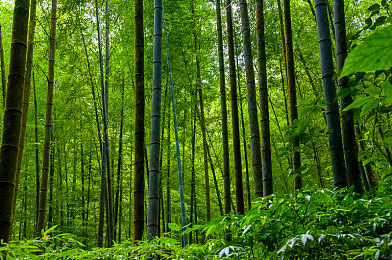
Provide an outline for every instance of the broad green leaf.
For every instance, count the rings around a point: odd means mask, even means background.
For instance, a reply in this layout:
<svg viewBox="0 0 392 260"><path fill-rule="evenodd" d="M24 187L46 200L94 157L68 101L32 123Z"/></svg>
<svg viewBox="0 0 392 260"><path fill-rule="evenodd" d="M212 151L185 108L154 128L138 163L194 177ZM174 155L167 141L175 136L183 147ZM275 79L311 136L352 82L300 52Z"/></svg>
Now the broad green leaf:
<svg viewBox="0 0 392 260"><path fill-rule="evenodd" d="M367 113L371 111L377 107L380 101L379 99L374 99L364 105L362 108L360 116L362 116Z"/></svg>
<svg viewBox="0 0 392 260"><path fill-rule="evenodd" d="M361 97L359 98L354 101L342 111L347 111L351 109L360 107L364 105L369 102L372 98L370 97Z"/></svg>
<svg viewBox="0 0 392 260"><path fill-rule="evenodd" d="M386 70L392 67L392 26L389 26L378 30L363 41L363 43L354 48L348 56L345 62L342 73L341 72L341 77L347 76L353 73L358 72L367 72L379 70Z"/></svg>
<svg viewBox="0 0 392 260"><path fill-rule="evenodd" d="M371 96L373 96L378 97L381 91L380 88L374 86L372 87L371 87L364 89L364 92Z"/></svg>
<svg viewBox="0 0 392 260"><path fill-rule="evenodd" d="M168 225L171 230L176 231L180 231L181 229L182 228L178 225L174 223L169 223Z"/></svg>

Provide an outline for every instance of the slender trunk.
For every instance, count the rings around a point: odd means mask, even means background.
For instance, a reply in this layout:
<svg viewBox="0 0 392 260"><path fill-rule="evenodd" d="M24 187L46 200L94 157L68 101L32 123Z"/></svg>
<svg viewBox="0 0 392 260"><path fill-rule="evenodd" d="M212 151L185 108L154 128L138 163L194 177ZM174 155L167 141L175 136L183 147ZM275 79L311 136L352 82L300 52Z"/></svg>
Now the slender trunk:
<svg viewBox="0 0 392 260"><path fill-rule="evenodd" d="M151 124L150 147L150 161L149 184L149 200L148 209L147 232L147 239L150 241L158 236L159 220L159 178L160 162L159 158L160 146L160 135L161 113L161 93L162 73L161 69L162 65L162 60L161 55L162 51L162 17L163 11L162 0L155 0L154 15L154 37L153 70L152 100L151 105Z"/></svg>
<svg viewBox="0 0 392 260"><path fill-rule="evenodd" d="M96 121L98 138L100 146L100 151L102 154L102 141L100 125L98 110L97 105L97 100L95 92L95 88L93 80L93 76L92 76L90 63L88 54L87 47L82 29L80 24L80 29L85 53L87 65L89 76L91 88L92 97L93 101L95 116Z"/></svg>
<svg viewBox="0 0 392 260"><path fill-rule="evenodd" d="M272 172L271 152L270 141L269 111L268 104L267 70L266 65L265 37L264 30L264 13L263 0L257 0L256 9L256 17L257 39L258 61L258 77L259 91L260 113L261 120L260 124L261 128L262 161L263 185L263 195L265 196L269 195L273 193Z"/></svg>
<svg viewBox="0 0 392 260"><path fill-rule="evenodd" d="M167 147L167 169L166 192L166 200L167 206L166 204L167 210L167 222L166 231L169 232L170 232L170 230L168 224L171 223L171 190L170 183L171 163L171 140L170 142L171 134L171 130L170 117L168 117L168 128Z"/></svg>
<svg viewBox="0 0 392 260"><path fill-rule="evenodd" d="M81 166L80 174L81 172L81 198L82 206L81 204L82 210L82 233L84 238L86 238L86 234L83 232L85 231L84 228L86 219L85 218L85 182L84 163L84 154L83 143L81 140Z"/></svg>
<svg viewBox="0 0 392 260"><path fill-rule="evenodd" d="M196 55L197 79L197 87L199 96L200 104L200 109L201 127L203 139L204 164L205 182L206 207L206 218L208 222L211 218L210 205L210 187L209 183L208 164L207 140L206 135L206 127L204 109L204 103L202 85L201 79L200 58L199 44L198 41L196 25L196 20L194 6L194 2L193 0L191 5L193 17L193 28L194 44Z"/></svg>
<svg viewBox="0 0 392 260"><path fill-rule="evenodd" d="M184 194L184 187L182 171L181 164L180 149L177 123L176 112L174 93L174 89L171 69L171 65L169 49L168 37L166 33L166 39L167 61L167 66L169 74L169 82L171 99L172 107L173 121L173 125L175 136L177 162L178 180L179 184L180 202L181 215L182 233L186 230L187 223L186 218L185 201ZM182 236L182 244L184 248L188 243L188 234L184 233Z"/></svg>
<svg viewBox="0 0 392 260"><path fill-rule="evenodd" d="M99 214L98 232L97 245L99 247L103 247L103 238L104 226L105 206L105 195L106 179L101 175L100 189Z"/></svg>
<svg viewBox="0 0 392 260"><path fill-rule="evenodd" d="M193 101L191 114L193 115L192 118L192 134L191 147L192 145L191 160L192 169L191 178L191 199L190 220L190 226L192 229L192 225L197 223L195 218L195 223L193 221L193 217L194 213L196 210L195 203L196 205L195 199L196 201L195 187L196 183L195 162L195 150L196 128L196 112L197 108L196 95L196 90L192 90L192 101ZM227 198L226 197L228 191L228 193L229 197L230 195L230 189L227 191L226 190L227 187L225 185L225 212L228 210L226 202ZM189 241L190 244L194 243L193 242L193 232L190 232ZM230 209L230 204L228 205L229 209Z"/></svg>
<svg viewBox="0 0 392 260"><path fill-rule="evenodd" d="M324 91L324 97L327 102L326 116L329 135L329 143L335 187L342 187L347 185L347 181L345 164L339 116L339 107L336 98L336 91L333 79L334 70L333 65L331 42L330 32L328 23L327 4L327 0L316 0L315 4L319 41L322 76Z"/></svg>
<svg viewBox="0 0 392 260"><path fill-rule="evenodd" d="M370 189L376 186L376 183L374 179L372 168L370 163L365 164L365 168L366 178L369 184L369 187ZM362 151L362 153L365 153L366 149L365 142L363 139L362 132L364 132L364 129L361 130L359 126L357 126L356 131L357 135L359 140L360 148ZM365 154L363 158L364 160L368 159L366 155Z"/></svg>
<svg viewBox="0 0 392 260"><path fill-rule="evenodd" d="M53 188L54 168L54 150L55 152L54 141L53 132L52 130L51 139L52 139L51 142L50 157L49 182L49 203L48 222L48 227L54 226L53 225Z"/></svg>
<svg viewBox="0 0 392 260"><path fill-rule="evenodd" d="M344 153L346 161L348 184L349 186L354 185L354 191L361 193L363 191L360 176L360 171L358 161L358 147L355 138L354 120L353 111L354 110L342 111L352 103L352 98L351 93L340 99L342 129L344 148ZM337 69L338 71L342 70L347 53L346 27L345 23L344 4L344 0L334 0L334 19L335 37L337 56ZM348 82L348 78L345 77L338 80L338 84L339 90L349 89Z"/></svg>
<svg viewBox="0 0 392 260"><path fill-rule="evenodd" d="M3 110L5 106L6 92L6 83L5 68L4 55L2 38L1 27L1 23L0 26L0 53L1 71L2 89L3 106ZM34 0L33 0L31 4L32 6Z"/></svg>
<svg viewBox="0 0 392 260"><path fill-rule="evenodd" d="M321 166L316 145L316 141L314 140L312 140L312 147L314 155L314 157L316 164L317 170L319 181L320 187L323 188L325 187L323 179L322 174Z"/></svg>
<svg viewBox="0 0 392 260"><path fill-rule="evenodd" d="M238 62L238 55L236 55L236 70L238 86L238 90L240 105L241 122L242 132L242 136L244 151L245 168L246 172L246 187L247 195L248 209L252 208L251 207L251 200L250 181L249 175L248 160L248 148L246 140L246 134L243 109L243 104L242 99L243 101L243 96L241 92L242 87L241 84L239 67ZM234 43L235 47L236 46L238 44ZM236 37L233 38L236 40ZM238 69L238 74L237 72Z"/></svg>
<svg viewBox="0 0 392 260"><path fill-rule="evenodd" d="M281 38L282 49L284 64L286 76L286 83L288 83L287 66L287 53L285 41L286 37L284 28L285 28L283 15L281 7L281 1L279 0L277 0L278 9L279 23L280 32ZM284 91L284 84L283 73L281 72L282 79L282 83L283 89ZM287 104L286 95L284 95L286 110L287 112ZM286 113L287 119L287 123L289 126L289 120L287 115Z"/></svg>
<svg viewBox="0 0 392 260"><path fill-rule="evenodd" d="M30 93L31 79L31 73L33 65L33 55L34 39L36 20L35 22L36 16L36 0L32 0L30 7L30 16L28 37L27 58L26 64L25 81L23 92L23 100L22 121L21 125L19 145L18 152L18 158L15 184L14 207L15 211L18 189L18 185L21 168L22 162L26 132L26 126L28 110Z"/></svg>
<svg viewBox="0 0 392 260"><path fill-rule="evenodd" d="M134 218L133 235L133 242L142 240L144 228L144 188L145 184L144 177L144 140L145 136L144 131L144 116L145 112L144 87L144 40L143 17L143 0L134 0L135 12L135 76L136 80L135 93L136 98L135 102L136 106L135 119L135 152L134 175L134 200L133 207L134 209L133 214Z"/></svg>
<svg viewBox="0 0 392 260"><path fill-rule="evenodd" d="M218 43L219 69L220 81L220 88L221 110L222 140L223 162L224 190L225 190L225 214L229 214L231 210L230 205L230 174L229 155L228 132L227 115L226 94L225 79L224 62L223 43L222 36L221 13L220 0L216 0L216 11L217 21Z"/></svg>
<svg viewBox="0 0 392 260"><path fill-rule="evenodd" d="M162 175L161 173L159 179L159 186L160 206L161 215L160 213L160 219L162 219L162 227L159 231L159 237L161 237L161 233L165 233L165 211L163 194ZM161 123L162 124L161 131L161 139L163 142L164 138L165 123L166 115L167 93L168 89L167 84L166 83L165 89L164 104L163 117ZM163 145L161 145L160 148L160 172L162 173L163 157ZM169 110L168 113L170 113Z"/></svg>
<svg viewBox="0 0 392 260"><path fill-rule="evenodd" d="M37 106L36 89L34 71L33 73L33 81L34 101L34 115L35 135L35 160L36 180L36 202L35 223L35 227L38 218L39 200L40 181L39 168L39 158L38 129L38 110Z"/></svg>
<svg viewBox="0 0 392 260"><path fill-rule="evenodd" d="M10 240L10 236L12 227L12 218L15 190L18 149L22 117L23 99L23 90L25 79L26 51L27 31L29 12L29 0L16 0L14 7L12 38L9 72L6 99L6 104L4 112L3 123L2 141L0 153L0 197L3 198L0 202L0 238L6 243Z"/></svg>
<svg viewBox="0 0 392 260"><path fill-rule="evenodd" d="M290 107L290 121L293 126L294 121L298 119L297 104L296 91L295 74L294 59L292 39L291 17L290 6L290 0L283 0L284 10L285 39L286 59L287 82L288 88L288 92ZM301 162L300 154L299 149L299 138L295 136L293 143L294 156L293 161L293 173L298 174L294 181L294 189L301 189L302 185L302 177L300 172Z"/></svg>
<svg viewBox="0 0 392 260"><path fill-rule="evenodd" d="M119 208L119 212L118 229L118 243L121 243L122 237L122 220L123 206L122 202L123 198L123 191L122 180L122 176L120 176L120 195Z"/></svg>
<svg viewBox="0 0 392 260"><path fill-rule="evenodd" d="M36 235L39 236L41 235L41 231L45 226L46 203L47 197L47 188L49 165L49 159L51 144L52 118L53 93L54 83L54 75L55 53L56 31L56 24L57 0L52 0L51 22L50 39L49 71L48 74L48 88L46 110L45 136L44 143L44 150L42 172L40 195L39 212L36 230Z"/></svg>
<svg viewBox="0 0 392 260"><path fill-rule="evenodd" d="M98 247L103 247L103 240L104 222L105 208L107 208L106 197L107 199L106 186L107 188L106 179L107 168L106 151L106 145L107 145L105 137L102 137L102 144L100 148L101 154L101 158L100 173L101 177L100 190L101 188L100 195L100 208L98 230ZM100 71L100 78L101 88L102 94L104 94L105 84L104 85L103 63L103 59L101 41L101 35L99 17L98 1L96 0L95 3L95 7L97 24L98 46L99 51ZM102 106L105 107L105 100L102 96L103 102ZM105 112L103 112L103 118L105 121ZM104 131L103 129L105 136L105 128Z"/></svg>
<svg viewBox="0 0 392 260"><path fill-rule="evenodd" d="M218 184L216 177L215 171L212 159L210 152L209 146L207 146L208 155L211 168L213 175L214 184L216 191L218 201L218 205L220 210L221 217L222 216L224 215L223 206L222 204L220 192ZM210 143L211 145L211 140Z"/></svg>
<svg viewBox="0 0 392 260"><path fill-rule="evenodd" d="M241 15L242 32L243 36L243 47L245 64L246 78L247 82L248 104L248 109L250 125L250 129L252 149L252 163L254 176L255 196L259 197L263 195L262 165L261 158L260 133L258 121L258 117L256 97L255 78L253 64L253 60L251 48L250 28L249 21L247 4L247 0L239 0ZM244 214L243 203L239 209L237 204L237 209L238 213Z"/></svg>
<svg viewBox="0 0 392 260"><path fill-rule="evenodd" d="M231 105L232 126L233 136L234 167L235 173L235 184L237 209L239 214L243 214L244 212L243 190L242 171L241 150L240 145L241 145L239 129L238 103L237 90L235 56L234 48L235 48L233 33L233 22L231 0L226 0L227 32L228 49L229 57L230 83ZM230 182L229 185L225 187L225 202L226 214L231 211L231 203L230 186ZM230 175L229 173L228 177L228 181L230 180Z"/></svg>
<svg viewBox="0 0 392 260"><path fill-rule="evenodd" d="M85 243L86 248L89 248L88 244L89 242L88 224L89 218L89 210L90 200L91 182L92 164L92 155L91 146L90 144L89 155L89 160L88 179L88 183L87 198L86 207L85 226L85 240L84 245Z"/></svg>
<svg viewBox="0 0 392 260"><path fill-rule="evenodd" d="M106 0L105 10L106 18L105 43L105 79L104 90L102 93L103 115L103 125L104 141L104 145L106 156L106 161L107 165L106 169L107 181L107 198L108 204L107 211L108 235L109 240L108 242L108 246L111 247L115 239L114 232L115 227L114 224L113 201L112 177L110 163L109 143L108 130L108 100L109 78L110 71L109 62L110 57L109 50L109 6L108 4L109 0Z"/></svg>
<svg viewBox="0 0 392 260"><path fill-rule="evenodd" d="M114 221L114 238L116 238L116 234L117 222L120 226L121 225L121 221L117 220L122 216L118 214L119 206L120 189L121 185L122 185L121 181L122 163L122 158L123 140L122 142L123 136L123 128L124 108L124 77L123 80L122 85L121 106L120 127L119 141L119 145L117 169L117 187L115 200ZM120 233L119 236L120 238Z"/></svg>

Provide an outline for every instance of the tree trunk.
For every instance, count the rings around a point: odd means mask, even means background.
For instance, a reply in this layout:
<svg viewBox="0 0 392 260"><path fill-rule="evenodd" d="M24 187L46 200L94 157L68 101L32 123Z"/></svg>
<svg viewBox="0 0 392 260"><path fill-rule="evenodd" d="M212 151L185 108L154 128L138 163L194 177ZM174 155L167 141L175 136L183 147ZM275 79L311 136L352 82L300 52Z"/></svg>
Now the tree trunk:
<svg viewBox="0 0 392 260"><path fill-rule="evenodd" d="M286 67L287 77L288 91L290 110L290 121L292 125L296 119L297 121L298 119L296 91L295 77L294 58L292 40L291 16L290 7L290 0L283 0L284 10L285 39L286 59ZM301 162L300 154L299 149L299 138L295 136L293 144L294 155L293 162L293 173L298 174L294 181L294 185L295 189L301 189L302 185L302 177L300 172Z"/></svg>
<svg viewBox="0 0 392 260"><path fill-rule="evenodd" d="M154 35L153 68L152 100L151 105L151 124L150 147L150 161L149 184L149 198L148 209L147 232L147 238L149 242L158 236L159 222L159 182L160 162L159 158L160 150L160 135L161 113L161 103L162 63L162 17L163 11L162 0L155 0L154 15Z"/></svg>
<svg viewBox="0 0 392 260"><path fill-rule="evenodd" d="M196 115L197 107L196 94L196 90L192 90L192 102L193 100L191 113L192 115L192 134L191 147L192 145L191 160L192 169L191 178L191 199L190 220L190 227L192 228L193 224L198 224L195 218L195 223L194 223L193 219L194 211L196 215L196 206L195 208L196 202L196 197L195 190L196 192L195 185L196 187L195 159L195 150L196 128ZM227 192L230 196L230 189L226 192L226 185L227 183L225 181L225 212L227 211L226 198ZM193 242L193 232L190 232L189 239L189 243L192 244ZM229 206L230 208L230 203Z"/></svg>
<svg viewBox="0 0 392 260"><path fill-rule="evenodd" d="M358 161L358 148L355 137L353 110L343 111L343 110L352 103L352 98L350 93L341 99L340 98L341 117L344 148L344 153L346 161L348 184L349 186L354 185L354 191L361 193L363 190L362 186ZM342 70L347 54L346 25L345 25L344 0L334 0L334 19L335 37L337 56L337 69L338 71ZM345 89L349 89L348 82L348 78L345 77L338 80L338 84L339 90Z"/></svg>
<svg viewBox="0 0 392 260"><path fill-rule="evenodd" d="M251 207L251 200L250 181L249 173L248 160L248 146L246 140L246 134L244 118L243 107L243 97L241 89L242 89L241 82L240 78L241 80L240 74L241 74L239 65L238 64L238 55L235 55L236 65L236 71L237 77L238 89L240 108L241 121L242 133L242 137L244 153L245 166L246 176L245 175L246 181L246 187L247 195L248 209L252 208ZM236 41L233 42L237 49L237 46ZM236 37L234 37L234 40L236 40ZM238 51L235 52L239 53Z"/></svg>
<svg viewBox="0 0 392 260"><path fill-rule="evenodd" d="M167 147L167 174L166 179L167 177L166 184L166 200L167 206L166 204L167 212L167 222L166 231L169 232L170 232L170 230L168 224L171 223L171 191L170 183L171 163L171 142L170 140L171 136L171 132L170 115L168 118L168 128Z"/></svg>
<svg viewBox="0 0 392 260"><path fill-rule="evenodd" d="M54 143L53 131L52 130L51 139L50 159L49 172L49 203L48 222L48 227L52 227L53 225L53 188L54 168L54 154L55 150Z"/></svg>
<svg viewBox="0 0 392 260"><path fill-rule="evenodd" d="M208 164L208 159L206 131L205 119L204 108L204 103L202 85L201 79L200 62L200 56L199 45L197 35L196 24L196 20L194 6L194 1L192 1L193 26L194 43L196 55L197 77L197 87L199 96L200 104L200 109L201 127L203 139L204 164L205 182L206 207L206 218L209 222L211 218L210 205L210 187L209 183Z"/></svg>
<svg viewBox="0 0 392 260"><path fill-rule="evenodd" d="M30 15L29 24L28 39L27 56L25 78L25 82L23 92L23 101L22 120L20 134L18 153L18 161L17 166L15 187L14 204L14 209L15 211L18 189L18 185L22 162L26 132L26 126L28 110L30 93L31 79L31 73L33 65L33 55L34 39L36 20L35 22L36 16L36 0L32 0L30 7ZM0 52L2 51L0 48Z"/></svg>
<svg viewBox="0 0 392 260"><path fill-rule="evenodd" d="M220 209L220 215L223 216L224 214L221 198L220 192L218 184L215 173L215 171L212 159L210 152L210 149L208 145L207 147L208 151L208 155L211 168L213 176L214 184L217 196L219 209ZM211 140L210 143L211 145Z"/></svg>
<svg viewBox="0 0 392 260"><path fill-rule="evenodd" d="M263 195L262 165L261 158L260 133L259 129L256 96L255 81L255 77L254 73L252 52L251 46L250 29L248 13L247 2L246 0L239 0L241 15L241 20L243 36L243 47L245 64L246 78L247 82L248 104L248 109L250 125L250 129L252 149L252 161L254 177L255 195L257 198ZM237 213L244 214L243 203L239 209L237 205Z"/></svg>
<svg viewBox="0 0 392 260"><path fill-rule="evenodd" d="M40 195L39 212L36 230L36 235L39 236L41 235L41 231L45 226L46 203L47 199L47 188L49 165L49 160L51 144L52 118L53 93L54 83L54 75L55 53L56 31L56 24L57 0L52 0L51 22L50 39L49 69L48 76L48 89L46 109L45 137L44 142L44 150L42 172L41 186Z"/></svg>
<svg viewBox="0 0 392 260"><path fill-rule="evenodd" d="M123 78L122 86L121 105L120 127L119 141L119 145L117 169L117 187L115 200L114 221L114 238L116 238L116 234L117 224L121 225L121 221L117 220L122 217L118 213L119 207L120 187L122 187L121 179L122 165L122 161L123 137L123 133L124 103L124 87L125 83ZM119 236L120 238L120 233Z"/></svg>
<svg viewBox="0 0 392 260"><path fill-rule="evenodd" d="M326 0L316 0L315 4L319 41L322 77L324 90L324 96L327 103L326 116L329 135L329 144L332 163L332 167L334 178L334 183L335 187L342 187L347 185L346 171L340 125L339 112L339 107L336 98L336 91L333 79L334 70L333 65L331 42L330 32L328 23L327 2Z"/></svg>
<svg viewBox="0 0 392 260"><path fill-rule="evenodd" d="M218 43L219 69L220 81L220 88L221 110L222 140L223 162L223 169L225 197L225 214L229 214L231 210L230 205L230 177L229 152L228 135L227 114L226 95L224 63L223 44L222 36L221 13L220 0L216 0L216 11L217 21Z"/></svg>
<svg viewBox="0 0 392 260"><path fill-rule="evenodd" d="M39 157L38 136L38 110L37 106L36 89L34 71L33 74L33 81L34 101L34 115L35 135L35 160L36 180L36 208L35 221L35 225L36 227L38 217L39 201L40 179L39 172Z"/></svg>
<svg viewBox="0 0 392 260"><path fill-rule="evenodd" d="M133 242L142 240L144 228L144 188L145 184L144 177L144 118L145 111L144 88L144 40L143 17L143 0L134 0L135 12L135 76L136 80L135 93L136 98L135 103L136 103L135 122L135 152L134 175L134 194L133 217L134 221L133 232Z"/></svg>
<svg viewBox="0 0 392 260"><path fill-rule="evenodd" d="M3 107L4 110L6 98L6 83L5 68L4 55L2 38L1 27L1 23L0 26L0 59L1 71L2 89ZM33 5L33 0L31 4L32 7Z"/></svg>
<svg viewBox="0 0 392 260"><path fill-rule="evenodd" d="M261 123L260 122L261 130L262 160L263 186L263 195L265 196L269 195L273 193L272 172L271 152L270 141L269 113L268 102L267 72L266 65L265 37L264 30L264 13L263 0L257 0L256 11L257 44L258 56L258 73L259 95Z"/></svg>
<svg viewBox="0 0 392 260"><path fill-rule="evenodd" d="M239 127L238 104L237 90L236 73L234 46L233 29L233 24L231 0L226 0L227 32L228 49L229 57L230 83L231 105L232 126L233 136L234 167L235 174L236 198L237 207L239 215L244 213L243 189L242 174L242 167L240 141ZM228 214L231 210L230 180L230 173L227 178L228 183L225 187L225 213Z"/></svg>
<svg viewBox="0 0 392 260"><path fill-rule="evenodd" d="M173 125L175 136L176 148L177 162L178 180L179 184L180 202L181 215L182 233L186 230L187 223L186 218L185 201L184 194L184 187L182 171L181 164L180 149L177 123L176 112L174 93L174 89L171 68L171 64L169 52L168 36L166 34L166 39L167 61L167 66L169 74L169 82L171 98L172 107L173 121ZM188 234L184 233L182 236L182 244L184 248L188 243Z"/></svg>
<svg viewBox="0 0 392 260"><path fill-rule="evenodd" d="M110 55L109 52L109 11L108 0L105 1L106 4L105 9L106 18L105 43L105 79L104 92L102 92L103 116L104 145L106 156L107 168L106 166L107 184L107 199L108 203L107 212L107 221L108 225L107 229L109 233L109 237L108 246L111 247L115 239L114 232L115 227L114 224L113 199L112 177L110 163L110 159L108 129L108 100L109 78L110 71L109 62Z"/></svg>
<svg viewBox="0 0 392 260"><path fill-rule="evenodd" d="M15 189L18 148L21 126L23 99L23 90L25 77L27 29L29 13L29 0L16 0L14 7L12 38L10 61L6 103L4 114L3 125L2 141L0 153L0 197L5 199L0 200L0 237L6 244L10 239L10 235L12 227L12 218Z"/></svg>

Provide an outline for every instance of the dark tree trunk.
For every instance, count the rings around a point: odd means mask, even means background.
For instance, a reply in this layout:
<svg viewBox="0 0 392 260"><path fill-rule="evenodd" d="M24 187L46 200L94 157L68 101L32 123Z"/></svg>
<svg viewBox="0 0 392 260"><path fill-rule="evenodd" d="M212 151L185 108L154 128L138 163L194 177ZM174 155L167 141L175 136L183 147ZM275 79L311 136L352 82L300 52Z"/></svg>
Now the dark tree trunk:
<svg viewBox="0 0 392 260"><path fill-rule="evenodd" d="M349 186L354 185L354 191L361 193L363 190L362 186L358 161L358 148L355 137L353 110L343 111L343 110L352 103L352 98L350 93L341 99L340 98L341 117L344 148L344 153L346 161L348 184ZM342 70L347 54L347 48L346 31L344 7L344 0L334 0L334 19L335 37L337 56L337 69L338 71ZM345 89L349 89L348 82L348 78L345 77L338 80L338 84L339 90Z"/></svg>
<svg viewBox="0 0 392 260"><path fill-rule="evenodd" d="M327 4L327 0L316 0L315 5L319 40L320 52L321 68L324 91L324 97L327 102L326 117L329 135L329 145L332 163L332 167L334 178L334 183L335 187L342 187L347 185L347 181L345 164L340 124L339 111L339 107L336 98L336 90L333 78L334 71L332 53L330 31L328 21Z"/></svg>
<svg viewBox="0 0 392 260"><path fill-rule="evenodd" d="M194 6L194 1L192 1L193 26L194 43L196 55L197 77L197 87L199 96L200 104L200 123L202 132L203 140L204 163L205 183L206 207L206 218L208 222L211 218L210 205L210 189L208 169L208 153L206 131L206 127L204 109L204 103L202 85L201 79L200 58L199 44L198 42L196 26L196 20Z"/></svg>
<svg viewBox="0 0 392 260"><path fill-rule="evenodd" d="M29 13L29 0L15 0L14 9L12 39L8 82L6 98L6 104L4 112L3 124L2 141L0 153L0 197L5 199L0 200L0 239L7 243L9 241L12 227L12 218L15 190L18 149L22 117L23 99L23 90L25 79L25 75L27 40L27 32Z"/></svg>
<svg viewBox="0 0 392 260"><path fill-rule="evenodd" d="M160 162L159 158L160 148L160 135L161 113L161 103L162 65L162 17L163 11L162 0L155 0L154 15L154 30L153 77L152 93L151 114L151 124L150 147L150 161L149 184L149 200L148 209L147 232L147 238L149 242L158 236L159 222L159 182Z"/></svg>
<svg viewBox="0 0 392 260"><path fill-rule="evenodd" d="M122 163L123 135L123 130L124 108L124 78L122 84L121 107L120 126L119 143L119 147L117 169L117 187L115 200L114 219L114 238L116 238L116 234L117 224L121 225L121 221L119 221L119 217L121 217L121 213L120 215L118 214L119 206L120 189L122 186L121 179L122 167ZM120 238L120 234L119 232L119 236Z"/></svg>
<svg viewBox="0 0 392 260"><path fill-rule="evenodd" d="M36 235L39 236L41 235L41 231L45 226L46 205L47 195L47 186L48 178L50 153L51 143L52 121L53 92L54 84L54 76L55 54L56 30L56 22L57 4L57 0L52 0L51 22L50 39L49 69L48 76L48 88L46 110L45 134L44 145L44 150L42 172L40 195L39 211L37 224L36 231Z"/></svg>
<svg viewBox="0 0 392 260"><path fill-rule="evenodd" d="M35 136L35 160L36 180L36 208L35 221L35 225L36 227L38 217L39 201L40 179L39 170L39 156L38 135L38 110L37 106L36 89L34 71L33 74L33 81L34 101L34 116Z"/></svg>
<svg viewBox="0 0 392 260"><path fill-rule="evenodd" d="M240 8L243 39L243 47L245 64L246 78L247 82L248 104L248 109L250 125L250 129L252 149L252 162L254 178L255 194L256 198L263 195L262 165L261 158L260 133L259 129L256 97L255 78L253 65L253 61L251 45L250 29L248 13L247 2L246 0L239 0ZM237 204L237 212L243 215L244 211L243 202L239 208ZM242 178L238 181L242 182ZM241 189L242 191L242 184Z"/></svg>
<svg viewBox="0 0 392 260"><path fill-rule="evenodd" d="M135 75L136 81L135 92L136 96L135 129L135 152L134 175L133 181L134 181L134 203L133 217L134 221L133 230L133 242L142 240L143 235L145 218L144 217L144 189L145 185L144 176L144 118L145 111L144 88L144 40L143 17L143 0L134 0L135 12Z"/></svg>
<svg viewBox="0 0 392 260"><path fill-rule="evenodd" d="M6 83L5 68L4 55L2 39L1 27L1 23L0 26L0 58L1 72L2 88L3 108L5 107L6 95Z"/></svg>
<svg viewBox="0 0 392 260"><path fill-rule="evenodd" d="M298 120L296 89L295 76L294 59L292 39L291 17L290 6L290 0L283 0L284 10L285 39L286 59L287 82L288 86L288 92L290 107L290 121L292 125L297 118ZM293 173L298 174L294 181L294 185L295 189L301 189L302 185L302 177L300 171L301 163L300 152L298 151L299 147L299 138L295 136L293 144L294 155L293 162Z"/></svg>
<svg viewBox="0 0 392 260"><path fill-rule="evenodd" d="M173 125L175 136L176 150L177 164L178 180L179 186L180 204L181 218L182 232L185 232L187 224L185 207L184 184L182 172L181 160L180 153L180 148L178 132L176 113L175 99L174 94L174 89L172 75L171 67L171 63L169 49L168 37L166 33L166 41L167 61L167 65L169 76L169 81L171 101L172 105ZM187 246L188 242L188 233L182 233L182 243L183 247Z"/></svg>
<svg viewBox="0 0 392 260"><path fill-rule="evenodd" d="M216 0L217 31L218 35L218 48L219 64L220 86L221 111L222 139L223 163L224 188L225 192L225 215L231 212L230 203L230 174L229 155L228 132L227 116L226 93L225 81L224 60L222 32L221 11L220 0ZM237 115L238 118L238 112ZM228 189L228 191L225 190Z"/></svg>
<svg viewBox="0 0 392 260"><path fill-rule="evenodd" d="M28 37L27 58L26 64L25 81L23 92L23 99L22 122L21 127L19 144L18 153L18 159L16 175L15 193L14 200L14 209L15 211L18 189L18 185L21 168L25 140L26 132L26 126L28 110L30 93L31 73L33 65L33 55L34 39L36 20L35 22L36 16L36 0L32 0L30 7L30 16ZM0 52L2 51L0 48ZM0 37L1 40L1 34Z"/></svg>
<svg viewBox="0 0 392 260"><path fill-rule="evenodd" d="M238 105L237 90L236 74L235 57L234 51L233 22L231 0L226 0L227 33L228 49L229 57L230 83L231 105L232 126L233 136L234 167L235 175L236 197L237 209L239 209L238 213L243 215L244 211L243 191L242 172L242 168L239 127ZM228 184L225 183L225 213L228 214L231 210L230 178L230 174L226 177Z"/></svg>
<svg viewBox="0 0 392 260"><path fill-rule="evenodd" d="M269 195L273 193L272 172L271 152L270 141L269 111L268 104L267 70L266 65L265 37L264 30L264 13L263 0L257 0L256 9L256 17L257 39L258 61L258 76L260 105L261 129L262 160L263 186L263 195L265 196Z"/></svg>

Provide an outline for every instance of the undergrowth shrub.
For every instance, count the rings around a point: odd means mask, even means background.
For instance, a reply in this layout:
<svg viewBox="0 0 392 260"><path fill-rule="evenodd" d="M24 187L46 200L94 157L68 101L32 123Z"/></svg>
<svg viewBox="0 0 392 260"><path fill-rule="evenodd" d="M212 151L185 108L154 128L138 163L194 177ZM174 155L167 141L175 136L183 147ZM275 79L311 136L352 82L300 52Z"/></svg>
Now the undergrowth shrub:
<svg viewBox="0 0 392 260"><path fill-rule="evenodd" d="M311 188L283 197L270 196L257 199L250 210L244 215L237 215L232 212L230 215L218 218L204 225L195 226L185 232L198 230L203 232L206 242L202 244L195 244L182 248L179 239L171 238L167 236L161 237L150 243L143 242L135 246L129 241L114 245L112 248L96 248L92 250L83 250L84 246L73 238L71 234L50 235L53 229L47 231L41 240L31 240L14 242L0 246L0 256L7 256L8 260L15 259L142 259L159 256L163 259L392 259L392 215L391 188L389 184L383 183L373 192L360 196L347 189L332 190ZM181 228L175 224L171 224L171 229L178 232Z"/></svg>

